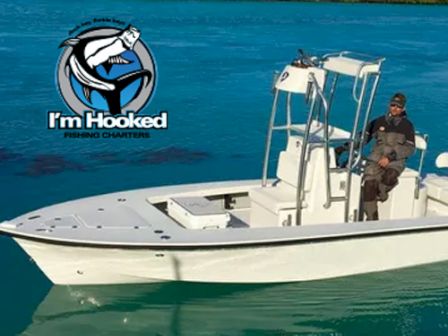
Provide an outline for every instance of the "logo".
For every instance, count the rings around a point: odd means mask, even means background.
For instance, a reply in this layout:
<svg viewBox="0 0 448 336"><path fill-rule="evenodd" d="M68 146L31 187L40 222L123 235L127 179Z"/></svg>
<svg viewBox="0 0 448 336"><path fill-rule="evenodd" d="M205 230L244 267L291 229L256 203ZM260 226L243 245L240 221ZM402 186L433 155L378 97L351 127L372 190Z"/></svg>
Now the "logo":
<svg viewBox="0 0 448 336"><path fill-rule="evenodd" d="M156 67L153 57L141 38L141 32L135 27L130 25L123 29L112 27L97 27L85 30L73 37L69 38L62 42L60 46L63 50L59 59L56 76L59 92L68 107L79 116L100 112L114 116L125 115L130 112L136 114L147 104L155 89Z"/></svg>
<svg viewBox="0 0 448 336"><path fill-rule="evenodd" d="M63 41L59 46L62 50L58 62L56 70L56 84L62 98L68 107L76 115L65 115L60 111L48 111L48 129L68 130L63 137L78 138L150 138L149 129L168 129L168 112L164 111L151 115L137 115L148 103L154 92L156 83L156 65L152 54L141 38L141 33L138 28L115 19L103 18L96 18L82 23L69 32L70 37Z"/></svg>
<svg viewBox="0 0 448 336"><path fill-rule="evenodd" d="M280 82L282 82L288 78L289 76L289 72L286 71L281 75Z"/></svg>

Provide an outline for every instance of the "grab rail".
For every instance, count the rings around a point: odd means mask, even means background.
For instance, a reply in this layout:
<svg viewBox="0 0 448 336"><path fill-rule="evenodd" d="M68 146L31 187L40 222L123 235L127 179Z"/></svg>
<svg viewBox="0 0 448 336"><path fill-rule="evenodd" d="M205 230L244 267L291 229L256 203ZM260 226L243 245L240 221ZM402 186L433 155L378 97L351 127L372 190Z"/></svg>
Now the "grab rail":
<svg viewBox="0 0 448 336"><path fill-rule="evenodd" d="M301 225L301 213L304 195L303 187L305 175L305 169L304 165L309 139L311 124L313 120L315 99L313 101L313 105L309 112L301 149L300 162L298 177L296 200L296 225ZM331 187L329 171L329 148L328 125L328 109L329 105L313 73L309 73L309 79L321 100L324 107L324 138L325 154L324 158L326 167L325 173L326 185L326 201L324 205L327 209L331 203Z"/></svg>

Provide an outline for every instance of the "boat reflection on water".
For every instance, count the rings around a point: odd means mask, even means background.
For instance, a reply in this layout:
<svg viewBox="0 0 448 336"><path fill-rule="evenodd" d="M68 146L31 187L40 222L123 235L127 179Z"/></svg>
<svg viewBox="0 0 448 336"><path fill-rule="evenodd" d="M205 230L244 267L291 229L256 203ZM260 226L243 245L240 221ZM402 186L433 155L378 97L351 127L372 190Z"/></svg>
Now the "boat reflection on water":
<svg viewBox="0 0 448 336"><path fill-rule="evenodd" d="M141 285L53 287L34 313L31 324L24 330L24 335L139 335L291 335L307 333L339 335L349 333L360 328L380 334L382 330L392 334L411 335L421 332L448 332L446 311L448 307L448 262L432 265L396 271L304 283L259 286L175 283Z"/></svg>

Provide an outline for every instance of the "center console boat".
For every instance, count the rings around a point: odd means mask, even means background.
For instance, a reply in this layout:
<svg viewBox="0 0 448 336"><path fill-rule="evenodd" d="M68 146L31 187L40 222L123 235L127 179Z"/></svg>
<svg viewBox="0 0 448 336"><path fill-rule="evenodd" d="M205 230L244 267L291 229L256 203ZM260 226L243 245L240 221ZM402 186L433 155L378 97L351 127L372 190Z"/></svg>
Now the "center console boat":
<svg viewBox="0 0 448 336"><path fill-rule="evenodd" d="M363 135L369 121L384 59L348 52L342 52L311 58L303 54L274 78L273 89L274 99L267 132L265 155L261 179L155 187L97 196L54 205L33 211L0 224L0 233L14 239L54 284L107 284L176 281L238 283L272 283L315 280L396 269L448 260L448 178L433 175L422 178L422 168L428 142L426 135L417 135L416 142L419 158L418 169L406 168L386 202L380 204L379 221L364 222L361 195L363 180ZM349 97L355 109L347 108L346 115L333 117L351 119L351 127L347 130L329 123L334 97L342 80L350 84ZM286 134L286 143L279 153L274 153L272 142L274 132ZM334 148L347 143L349 148L347 162L339 165ZM306 110L293 108L292 102L301 97L306 100ZM275 176L270 178L268 174L273 157L278 158ZM448 166L448 153L438 157L438 167ZM305 117L306 123L297 123L298 116Z"/></svg>

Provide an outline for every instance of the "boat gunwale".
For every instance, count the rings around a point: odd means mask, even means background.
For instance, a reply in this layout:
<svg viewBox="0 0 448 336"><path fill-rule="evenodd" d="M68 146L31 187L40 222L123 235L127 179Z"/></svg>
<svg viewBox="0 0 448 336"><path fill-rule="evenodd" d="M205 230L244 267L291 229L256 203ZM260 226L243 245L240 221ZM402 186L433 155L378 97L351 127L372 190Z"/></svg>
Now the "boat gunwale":
<svg viewBox="0 0 448 336"><path fill-rule="evenodd" d="M448 230L448 222L445 224L424 227L398 228L396 230L380 231L372 231L350 234L329 235L325 236L279 239L268 241L225 242L203 243L194 242L186 243L172 243L156 244L152 243L148 244L140 243L136 244L119 242L117 243L85 242L72 240L72 241L50 238L19 233L0 228L0 234L14 238L22 239L47 244L65 246L71 246L83 248L101 248L116 249L149 250L217 250L225 248L239 248L266 247L292 245L299 245L330 242L345 240L362 239L375 238L389 236L413 234L425 232L435 232Z"/></svg>

